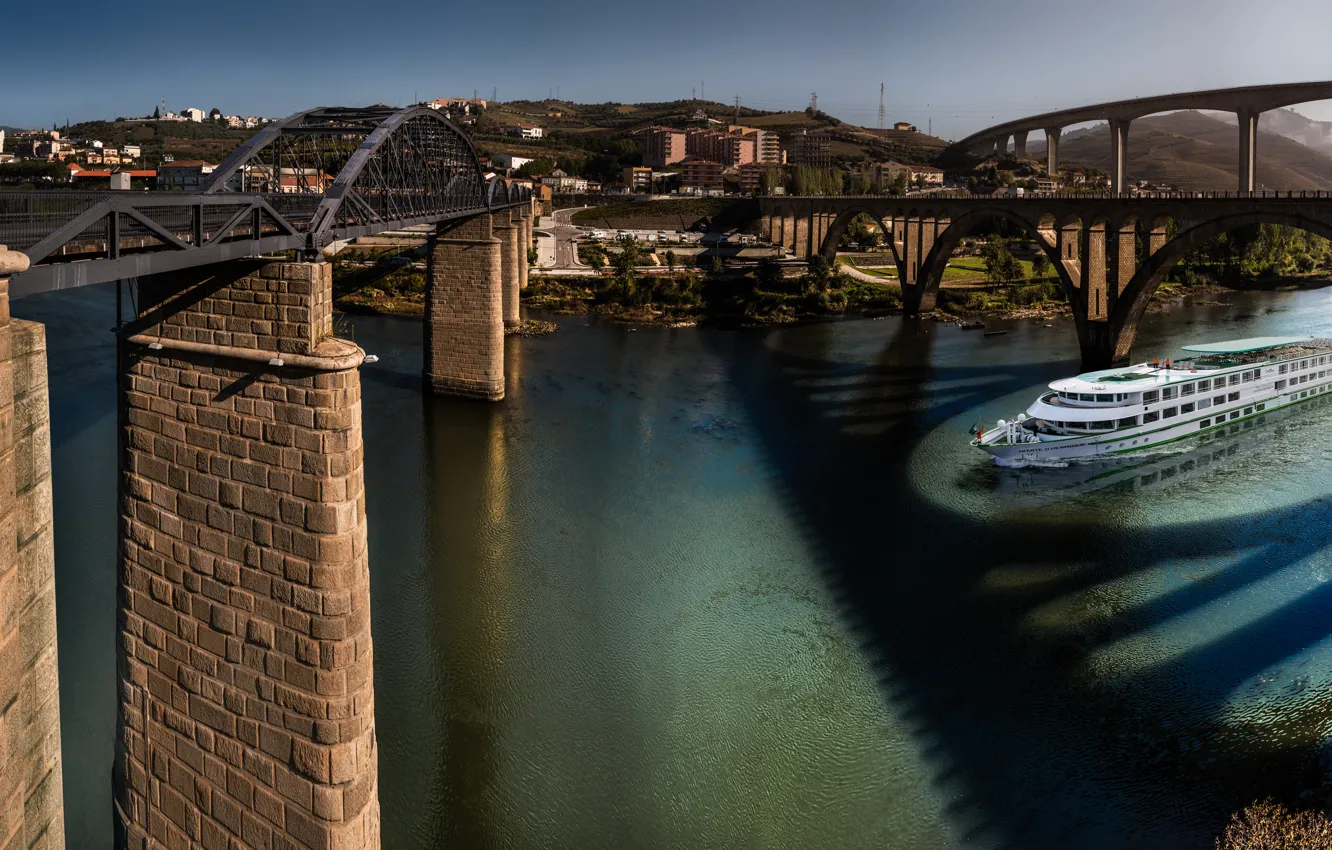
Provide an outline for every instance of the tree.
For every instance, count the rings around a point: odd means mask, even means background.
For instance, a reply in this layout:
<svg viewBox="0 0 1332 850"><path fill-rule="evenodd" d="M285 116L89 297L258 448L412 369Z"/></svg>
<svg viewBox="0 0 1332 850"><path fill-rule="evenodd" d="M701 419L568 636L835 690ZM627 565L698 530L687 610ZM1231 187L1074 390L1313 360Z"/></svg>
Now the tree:
<svg viewBox="0 0 1332 850"><path fill-rule="evenodd" d="M893 177L889 185L889 193L898 196L906 194L908 185L905 171L898 171Z"/></svg>
<svg viewBox="0 0 1332 850"><path fill-rule="evenodd" d="M777 259L770 257L766 257L759 260L755 278L760 288L766 291L774 291L780 287L783 277L783 271L781 263Z"/></svg>
<svg viewBox="0 0 1332 850"><path fill-rule="evenodd" d="M554 160L549 157L539 157L521 165L517 171L517 175L521 177L531 178L540 175L547 174L556 169L556 164Z"/></svg>
<svg viewBox="0 0 1332 850"><path fill-rule="evenodd" d="M831 269L829 264L822 254L814 254L808 262L809 278L813 287L819 291L827 290L831 275Z"/></svg>
<svg viewBox="0 0 1332 850"><path fill-rule="evenodd" d="M160 120L161 117L160 108L161 107L155 106L153 116L152 116L154 120Z"/></svg>
<svg viewBox="0 0 1332 850"><path fill-rule="evenodd" d="M1044 252L1038 251L1034 256L1032 262L1032 274L1033 278L1040 278L1044 277L1049 273L1051 266L1049 259Z"/></svg>
<svg viewBox="0 0 1332 850"><path fill-rule="evenodd" d="M1005 242L998 240L990 240L982 250L982 256L985 263L987 280L991 282L1003 282L1020 280L1025 277L1021 263L1014 258Z"/></svg>
<svg viewBox="0 0 1332 850"><path fill-rule="evenodd" d="M677 257L673 250L668 249L665 253L665 260L669 271L673 274L677 264Z"/></svg>
<svg viewBox="0 0 1332 850"><path fill-rule="evenodd" d="M611 256L610 260L614 271L614 278L620 288L622 301L628 302L634 294L638 263L640 258L640 251L637 241L632 237L627 236L617 239L615 244L620 250Z"/></svg>
<svg viewBox="0 0 1332 850"><path fill-rule="evenodd" d="M725 266L724 259L719 255L713 257L712 262L712 274L717 275L723 273Z"/></svg>

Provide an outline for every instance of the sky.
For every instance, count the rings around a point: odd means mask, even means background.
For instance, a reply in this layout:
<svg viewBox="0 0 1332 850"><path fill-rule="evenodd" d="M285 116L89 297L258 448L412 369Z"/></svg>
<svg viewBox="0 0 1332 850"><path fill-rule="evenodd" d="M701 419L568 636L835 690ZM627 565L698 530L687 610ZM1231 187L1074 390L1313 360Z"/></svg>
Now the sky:
<svg viewBox="0 0 1332 850"><path fill-rule="evenodd" d="M137 2L108 16L105 3L65 0L57 16L38 3L14 3L0 13L0 125L29 127L148 114L164 99L169 110L220 108L224 113L276 117L320 105L400 104L435 97L498 93L499 100L542 99L555 89L564 100L633 102L684 99L700 86L708 99L768 110L804 109L816 91L820 109L851 123L875 127L882 81L888 121L908 121L950 139L1024 115L1116 99L1229 86L1332 79L1327 33L1332 32L1332 3L1320 0L1118 0L1114 3L1038 0L805 0L684 0L669 4L515 0L504 3L273 0L257 4ZM1321 120L1332 120L1332 101L1298 107L1298 111Z"/></svg>

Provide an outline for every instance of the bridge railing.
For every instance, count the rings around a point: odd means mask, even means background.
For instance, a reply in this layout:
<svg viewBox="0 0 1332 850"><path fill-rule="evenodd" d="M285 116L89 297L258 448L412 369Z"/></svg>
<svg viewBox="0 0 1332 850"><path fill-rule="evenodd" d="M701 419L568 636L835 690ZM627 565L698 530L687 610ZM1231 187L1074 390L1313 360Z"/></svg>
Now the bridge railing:
<svg viewBox="0 0 1332 850"><path fill-rule="evenodd" d="M21 251L40 242L52 233L66 226L104 200L106 193L70 191L0 191L0 245L6 245L10 250Z"/></svg>
<svg viewBox="0 0 1332 850"><path fill-rule="evenodd" d="M1076 200L1081 201L1151 199L1180 200L1253 200L1257 199L1286 200L1332 200L1332 190L1265 190L1249 192L1227 191L1194 191L1138 191L1115 197L1106 192L1082 191L1065 192L1055 191L1025 190L1023 195L1011 195L999 193L972 193L961 190L924 192L903 195L871 194L855 195L768 196L769 201L785 198L814 198L844 200L897 200L901 201L928 200L996 200L1013 201L1036 200Z"/></svg>

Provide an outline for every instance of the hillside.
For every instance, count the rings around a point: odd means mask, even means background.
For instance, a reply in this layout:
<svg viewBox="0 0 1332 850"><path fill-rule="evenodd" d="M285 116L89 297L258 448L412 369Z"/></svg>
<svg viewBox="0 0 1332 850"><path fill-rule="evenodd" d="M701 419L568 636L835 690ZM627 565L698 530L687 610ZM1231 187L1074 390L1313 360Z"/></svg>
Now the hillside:
<svg viewBox="0 0 1332 850"><path fill-rule="evenodd" d="M478 125L477 134L487 152L501 151L530 156L552 156L580 151L616 153L622 164L636 164L626 152L626 143L638 144L634 134L651 125L685 128L702 126L693 116L701 109L709 120L707 126L722 129L737 122L736 106L700 100L629 104L614 103L586 104L553 101L516 101L492 105ZM893 159L915 163L930 163L947 144L941 139L918 132L868 129L846 124L821 112L768 112L741 107L738 111L739 124L785 135L799 130L828 132L833 138L829 149L834 160L844 166ZM506 141L503 132L521 123L541 126L547 137L539 142Z"/></svg>
<svg viewBox="0 0 1332 850"><path fill-rule="evenodd" d="M1259 130L1290 139L1321 153L1332 155L1332 122L1314 120L1296 112L1292 107L1263 113L1260 117ZM1206 113L1232 127L1237 125L1236 115L1229 113Z"/></svg>
<svg viewBox="0 0 1332 850"><path fill-rule="evenodd" d="M1128 141L1128 179L1143 179L1193 191L1234 191L1237 179L1238 137L1234 126L1200 112L1186 111L1148 117L1132 123ZM1332 158L1282 136L1260 130L1258 142L1258 166L1255 180L1258 189L1332 189ZM1099 125L1084 133L1062 137L1060 149L1061 159L1068 164L1083 164L1107 171L1110 167L1110 149L1107 125ZM1044 157L1044 143L1029 145L1029 153L1039 159Z"/></svg>

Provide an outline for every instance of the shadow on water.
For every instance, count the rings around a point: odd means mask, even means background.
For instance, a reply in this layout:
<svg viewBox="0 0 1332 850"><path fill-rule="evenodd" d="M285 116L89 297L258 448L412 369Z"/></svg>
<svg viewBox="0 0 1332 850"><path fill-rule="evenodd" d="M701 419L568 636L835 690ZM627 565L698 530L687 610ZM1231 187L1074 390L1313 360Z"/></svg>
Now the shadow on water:
<svg viewBox="0 0 1332 850"><path fill-rule="evenodd" d="M1259 584L1326 547L1332 507L1326 499L1243 515L1158 527L1121 513L1050 521L1031 511L1014 521L987 523L923 497L912 481L912 451L925 434L973 407L1076 371L1076 362L1002 366L930 362L936 330L904 320L872 363L834 362L817 340L757 334L712 338L780 482L786 502L820 559L826 583L878 669L887 706L908 721L966 843L1009 848L1209 847L1231 811L1268 794L1289 800L1318 783L1310 754L1332 711L1326 693L1312 693L1275 721L1229 720L1223 702L1233 689L1329 637L1332 584L1327 582L1166 657L1164 652L1112 677L1097 671L1100 658L1126 640L1191 614L1235 590ZM1248 553L1208 579L1146 603L1113 597L1124 580L1196 559L1232 557ZM1033 631L1032 620L1062 607L1076 609L1081 625Z"/></svg>

